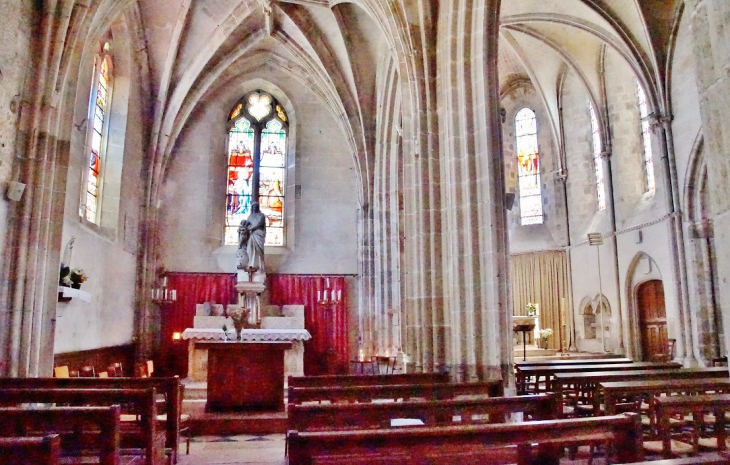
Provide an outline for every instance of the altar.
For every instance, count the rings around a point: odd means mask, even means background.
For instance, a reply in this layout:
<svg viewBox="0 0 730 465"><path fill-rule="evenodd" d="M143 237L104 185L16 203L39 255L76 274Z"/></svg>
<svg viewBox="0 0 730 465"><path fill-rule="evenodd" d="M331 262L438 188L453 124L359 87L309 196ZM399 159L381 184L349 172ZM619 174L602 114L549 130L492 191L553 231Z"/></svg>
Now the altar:
<svg viewBox="0 0 730 465"><path fill-rule="evenodd" d="M306 329L245 329L241 331L241 340L232 340L231 335L222 329L210 328L187 328L181 337L189 342L189 378L207 382L207 396L206 411L283 410L284 379L291 371L297 371L297 360L286 362L287 354L296 359L303 357L302 342L312 338ZM293 345L298 345L302 350L292 354Z"/></svg>

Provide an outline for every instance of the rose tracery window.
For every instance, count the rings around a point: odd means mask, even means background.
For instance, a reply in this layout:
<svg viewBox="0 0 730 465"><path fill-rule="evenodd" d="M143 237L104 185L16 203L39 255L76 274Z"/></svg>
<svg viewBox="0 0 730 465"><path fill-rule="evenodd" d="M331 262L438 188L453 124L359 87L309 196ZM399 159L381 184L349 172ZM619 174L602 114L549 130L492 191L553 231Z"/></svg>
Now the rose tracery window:
<svg viewBox="0 0 730 465"><path fill-rule="evenodd" d="M258 201L267 221L266 246L284 246L285 217L284 213L286 158L287 151L288 119L285 111L281 104L270 95L262 91L256 91L246 94L233 108L229 116L227 188L226 205L225 244L238 244L238 225L249 216L252 203Z"/></svg>

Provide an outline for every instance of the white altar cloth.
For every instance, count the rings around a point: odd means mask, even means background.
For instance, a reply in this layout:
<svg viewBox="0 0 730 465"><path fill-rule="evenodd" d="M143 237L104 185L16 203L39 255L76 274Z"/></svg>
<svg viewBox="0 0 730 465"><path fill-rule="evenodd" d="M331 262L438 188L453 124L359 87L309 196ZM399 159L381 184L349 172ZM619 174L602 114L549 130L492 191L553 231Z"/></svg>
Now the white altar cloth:
<svg viewBox="0 0 730 465"><path fill-rule="evenodd" d="M311 339L310 333L305 329L243 329L241 332L241 341L246 342L296 341L307 341ZM226 334L222 329L206 328L188 328L183 331L181 338L185 340L212 341L226 341Z"/></svg>

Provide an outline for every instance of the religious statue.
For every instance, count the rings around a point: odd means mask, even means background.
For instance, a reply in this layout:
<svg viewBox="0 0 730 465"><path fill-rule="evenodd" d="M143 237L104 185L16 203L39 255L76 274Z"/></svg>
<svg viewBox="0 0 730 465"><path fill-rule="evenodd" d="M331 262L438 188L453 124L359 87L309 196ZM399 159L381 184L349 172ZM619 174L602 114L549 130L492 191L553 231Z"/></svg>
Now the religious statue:
<svg viewBox="0 0 730 465"><path fill-rule="evenodd" d="M251 207L251 212L248 218L242 221L238 229L239 238L238 253L238 269L246 270L250 274L256 272L265 273L264 260L264 248L266 232L266 216L260 211L259 202L254 202Z"/></svg>

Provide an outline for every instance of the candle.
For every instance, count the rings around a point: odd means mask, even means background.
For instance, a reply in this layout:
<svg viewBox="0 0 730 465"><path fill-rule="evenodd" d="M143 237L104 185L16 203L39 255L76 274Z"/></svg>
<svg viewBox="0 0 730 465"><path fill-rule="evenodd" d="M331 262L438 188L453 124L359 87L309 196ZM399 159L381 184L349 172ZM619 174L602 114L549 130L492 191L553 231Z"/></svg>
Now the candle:
<svg viewBox="0 0 730 465"><path fill-rule="evenodd" d="M321 290L318 290L317 293L317 301L321 301Z"/></svg>
<svg viewBox="0 0 730 465"><path fill-rule="evenodd" d="M327 289L325 289L323 295L324 293L324 301L325 301L329 300L327 298Z"/></svg>
<svg viewBox="0 0 730 465"><path fill-rule="evenodd" d="M163 281L162 287L167 287L167 277L165 277L164 276Z"/></svg>
<svg viewBox="0 0 730 465"><path fill-rule="evenodd" d="M341 301L341 289L337 291L338 293L337 301L339 301L337 302Z"/></svg>
<svg viewBox="0 0 730 465"><path fill-rule="evenodd" d="M175 301L176 301L176 290L172 290L171 293L172 291L172 300Z"/></svg>
<svg viewBox="0 0 730 465"><path fill-rule="evenodd" d="M362 349L360 349L359 352L359 359L360 361L364 361L364 353Z"/></svg>
<svg viewBox="0 0 730 465"><path fill-rule="evenodd" d="M173 332L172 339L175 340L180 340L181 338L181 333L179 332Z"/></svg>
<svg viewBox="0 0 730 465"><path fill-rule="evenodd" d="M168 289L165 289L164 292L164 300L168 300Z"/></svg>
<svg viewBox="0 0 730 465"><path fill-rule="evenodd" d="M330 287L330 282L329 278L326 278L326 288L329 289Z"/></svg>

